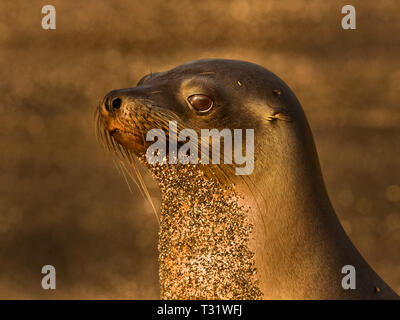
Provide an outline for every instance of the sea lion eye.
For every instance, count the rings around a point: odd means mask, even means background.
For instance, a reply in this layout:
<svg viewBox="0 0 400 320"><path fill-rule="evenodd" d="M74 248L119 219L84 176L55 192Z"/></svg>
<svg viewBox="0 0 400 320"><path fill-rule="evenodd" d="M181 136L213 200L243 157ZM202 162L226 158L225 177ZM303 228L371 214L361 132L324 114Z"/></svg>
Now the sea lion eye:
<svg viewBox="0 0 400 320"><path fill-rule="evenodd" d="M207 95L201 94L195 94L188 97L188 100L192 107L199 112L203 113L208 111L212 108L213 104L213 100L209 97Z"/></svg>

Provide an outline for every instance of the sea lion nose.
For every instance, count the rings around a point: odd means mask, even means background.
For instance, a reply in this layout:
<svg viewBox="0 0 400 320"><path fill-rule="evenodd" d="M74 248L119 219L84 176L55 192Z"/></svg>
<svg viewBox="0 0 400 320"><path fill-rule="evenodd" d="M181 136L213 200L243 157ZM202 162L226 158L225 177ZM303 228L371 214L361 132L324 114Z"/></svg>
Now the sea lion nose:
<svg viewBox="0 0 400 320"><path fill-rule="evenodd" d="M102 113L105 117L110 116L115 116L118 114L122 114L123 109L125 111L135 105L136 98L140 98L144 96L144 92L139 92L133 88L127 88L121 89L113 90L107 93L102 100L100 109Z"/></svg>
<svg viewBox="0 0 400 320"><path fill-rule="evenodd" d="M115 97L116 96L112 97L107 97L105 100L105 108L110 112L115 112L120 109L120 108L122 104L122 99L119 97Z"/></svg>

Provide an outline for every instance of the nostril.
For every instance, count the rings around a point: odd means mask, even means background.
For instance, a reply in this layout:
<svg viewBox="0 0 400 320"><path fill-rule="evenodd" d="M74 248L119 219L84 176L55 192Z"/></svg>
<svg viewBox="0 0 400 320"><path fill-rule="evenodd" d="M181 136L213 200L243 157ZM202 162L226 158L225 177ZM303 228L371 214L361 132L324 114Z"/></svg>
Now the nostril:
<svg viewBox="0 0 400 320"><path fill-rule="evenodd" d="M122 101L120 98L114 98L111 102L112 110L115 111L119 109L121 107Z"/></svg>

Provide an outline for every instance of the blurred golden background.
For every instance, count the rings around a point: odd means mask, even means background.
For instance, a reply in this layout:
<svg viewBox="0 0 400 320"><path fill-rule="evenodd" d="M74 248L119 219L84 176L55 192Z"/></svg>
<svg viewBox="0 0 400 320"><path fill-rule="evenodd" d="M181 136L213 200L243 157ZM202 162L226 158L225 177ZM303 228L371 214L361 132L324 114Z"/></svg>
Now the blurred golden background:
<svg viewBox="0 0 400 320"><path fill-rule="evenodd" d="M312 128L329 194L342 224L361 253L374 269L400 294L400 62L400 4L398 0L328 1L315 0L193 1L172 0L102 1L97 0L71 1L29 1L1 0L0 5L0 147L0 298L114 298L131 299L158 298L157 275L157 224L151 209L136 190L131 194L109 156L96 141L94 133L94 110L103 96L112 89L134 86L141 77L151 71L162 71L191 60L208 57L240 59L260 64L277 74L293 89L303 106ZM41 267L46 264L55 265L57 272L57 289L46 291L41 288ZM357 31L341 29L342 5L353 3L357 11ZM41 7L47 4L53 4L57 11L57 30L41 29ZM155 200L159 204L156 185L147 177Z"/></svg>

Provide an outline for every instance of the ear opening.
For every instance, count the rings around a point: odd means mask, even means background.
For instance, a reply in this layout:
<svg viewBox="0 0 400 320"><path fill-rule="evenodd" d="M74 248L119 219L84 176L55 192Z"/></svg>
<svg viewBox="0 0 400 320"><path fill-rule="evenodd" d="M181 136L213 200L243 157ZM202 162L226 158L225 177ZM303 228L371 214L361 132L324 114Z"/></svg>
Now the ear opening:
<svg viewBox="0 0 400 320"><path fill-rule="evenodd" d="M272 115L268 116L267 115L267 120L271 122L275 120L280 120L288 122L290 122L292 121L291 117L287 114L283 112L277 112Z"/></svg>

